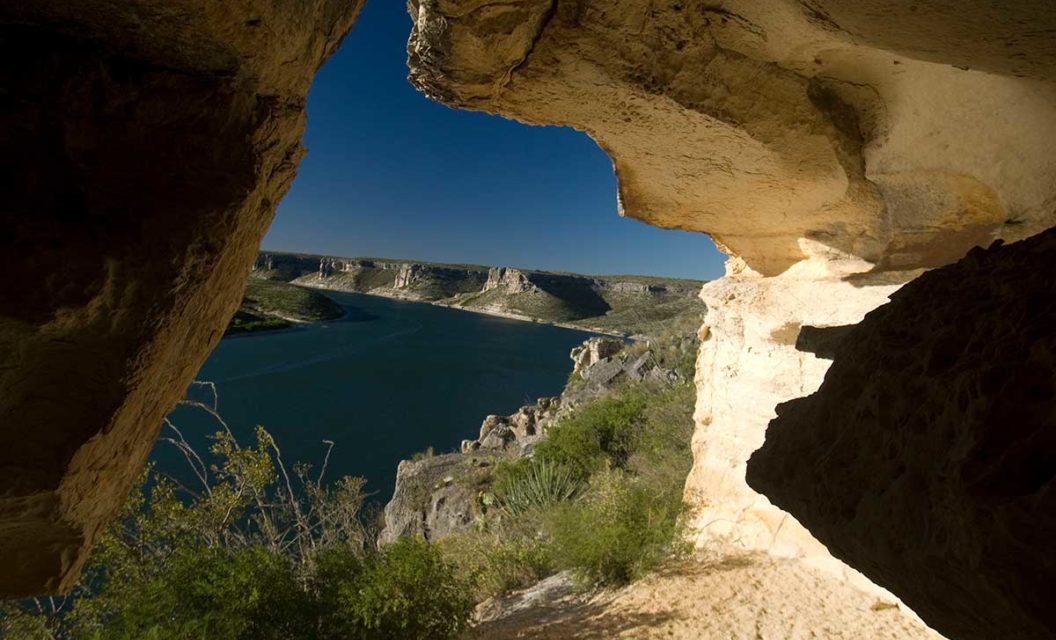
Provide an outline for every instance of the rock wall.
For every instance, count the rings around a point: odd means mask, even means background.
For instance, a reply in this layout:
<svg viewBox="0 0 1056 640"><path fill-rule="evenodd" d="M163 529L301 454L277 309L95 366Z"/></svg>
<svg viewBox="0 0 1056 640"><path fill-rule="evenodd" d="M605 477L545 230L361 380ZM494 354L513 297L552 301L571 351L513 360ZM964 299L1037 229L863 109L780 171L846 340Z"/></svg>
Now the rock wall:
<svg viewBox="0 0 1056 640"><path fill-rule="evenodd" d="M509 293L523 293L532 290L533 286L526 274L519 270L506 267L493 267L489 269L487 280L481 290L485 292L495 289L503 289Z"/></svg>
<svg viewBox="0 0 1056 640"><path fill-rule="evenodd" d="M804 326L813 340L827 329L855 323L922 270L954 262L974 246L1024 238L1056 224L1056 59L1048 37L1056 28L1056 14L1047 3L933 0L899 3L849 0L696 2L635 0L525 0L464 6L444 0L410 0L415 25L408 47L411 80L428 96L455 107L498 113L527 123L568 125L586 132L609 154L617 177L620 214L661 226L707 232L730 257L726 277L702 289L708 308L697 366L698 397L694 468L685 489L696 510L692 523L698 545L729 545L800 558L871 590L864 577L837 561L791 516L748 487L745 477L747 457L761 444L777 404L816 391L828 367L829 348L799 337Z"/></svg>
<svg viewBox="0 0 1056 640"><path fill-rule="evenodd" d="M994 238L1023 238L1046 227L1051 220L1056 187L1056 160L1047 148L1056 135L1053 52L1041 35L1056 28L1056 14L1046 2L1030 1L998 6L986 0L932 0L894 5L844 0L817 2L737 0L716 3L640 0L524 0L464 5L443 0L411 0L416 25L408 46L412 81L429 96L455 107L501 113L528 123L569 125L589 133L611 157L618 179L621 213L659 226L706 231L723 247L761 275L777 275L804 258L857 258L868 268L899 269L941 265Z"/></svg>
<svg viewBox="0 0 1056 640"><path fill-rule="evenodd" d="M872 312L841 341L823 386L813 395L781 405L763 444L749 462L749 482L799 518L837 555L897 592L940 631L956 638L1050 638L1056 636L1056 613L1050 604L1056 575L1056 281L1050 275L1056 260L1056 229L1027 240L972 252L957 264L930 272L893 294L891 302Z"/></svg>
<svg viewBox="0 0 1056 640"><path fill-rule="evenodd" d="M1045 0L1000 3L989 0L793 0L702 2L679 0L410 0L415 26L408 47L412 81L429 96L456 107L496 112L530 123L570 125L590 133L614 160L621 213L661 226L709 232L731 256L727 278L705 289L710 308L700 360L696 465L687 490L707 517L696 522L702 543L718 540L829 561L806 537L784 533L795 523L744 484L744 459L759 442L776 402L814 390L826 364L795 348L797 326L852 323L919 269L950 263L978 244L1025 238L1056 223L1056 48L1056 14ZM235 309L253 254L302 153L303 102L312 74L349 28L361 3L355 0L107 1L44 0L0 6L0 77L10 100L0 109L0 130L12 150L1 162L6 189L0 262L8 276L0 287L0 554L2 594L15 595L69 586L96 532L111 518L146 456L157 427L205 357ZM950 588L966 603L986 585L970 582ZM870 572L902 590L898 576ZM869 548L854 558L868 568ZM946 556L930 556L939 572Z"/></svg>
<svg viewBox="0 0 1056 640"><path fill-rule="evenodd" d="M8 151L0 161L5 189L0 224L0 363L0 597L66 590L74 581L97 532L113 518L141 470L165 415L188 385L234 313L262 237L304 151L300 142L304 124L304 100L312 75L350 27L362 2L259 0L223 2L139 0L44 0L0 5L0 80L5 98L0 109L0 134Z"/></svg>

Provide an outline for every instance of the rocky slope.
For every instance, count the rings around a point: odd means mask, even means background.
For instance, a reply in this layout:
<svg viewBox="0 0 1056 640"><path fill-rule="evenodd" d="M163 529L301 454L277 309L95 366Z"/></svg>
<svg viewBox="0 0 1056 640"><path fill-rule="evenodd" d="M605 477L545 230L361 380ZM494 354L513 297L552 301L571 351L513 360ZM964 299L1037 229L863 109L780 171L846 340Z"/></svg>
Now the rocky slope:
<svg viewBox="0 0 1056 640"><path fill-rule="evenodd" d="M540 399L508 416L489 415L483 420L477 438L463 440L459 452L426 456L400 462L393 497L385 508L385 526L379 537L380 544L389 544L401 536L420 535L430 540L436 540L469 525L481 517L494 467L498 462L513 460L530 455L534 446L545 437L549 426L582 402L608 393L623 381L641 382L646 381L659 385L674 383L684 379L685 374L659 365L653 351L646 344L632 348L619 340L597 337L589 339L570 353L575 366L569 383L560 396ZM677 347L692 351L695 345L690 341Z"/></svg>
<svg viewBox="0 0 1056 640"><path fill-rule="evenodd" d="M692 523L698 546L732 545L799 559L869 591L875 586L835 558L795 519L746 484L747 457L760 446L778 404L816 391L830 363L798 338L803 327L829 328L855 324L923 270L953 262L977 245L1026 238L1056 224L1056 159L1048 149L1056 136L1056 54L1047 39L1056 23L1049 3L928 0L903 4L853 0L694 3L608 0L585 3L539 0L461 7L433 0L411 0L415 28L407 50L412 80L426 95L453 107L496 113L528 123L567 125L586 132L609 154L618 177L620 213L662 226L708 232L730 256L725 277L703 287L708 307L697 364L695 463L686 488L687 499L699 506ZM959 599L968 607L987 598L987 584L946 584L940 595L920 595L897 578L874 572L886 584L935 602L925 609L935 625L960 629L943 597ZM876 563L904 544L906 532L886 526L871 549ZM1024 565L1048 550L1022 521L1016 532ZM871 482L853 504L881 513L888 487ZM940 540L927 557L949 575L957 575L956 554L943 554ZM1037 579L1010 560L1006 580L1027 591ZM837 441L854 450L853 429L816 443L822 453ZM906 486L907 497L928 504L927 481ZM930 455L950 459L957 450L935 441ZM1000 536L1001 523L973 521L990 535ZM1002 420L993 419L979 430L1006 433ZM867 458L886 455L874 446L861 448ZM768 456L798 462L786 448ZM809 503L813 490L804 482L799 499ZM910 583L919 571L906 567L899 574ZM909 465L915 455L907 449L896 455ZM903 400L912 404L919 398L907 388ZM935 470L956 466L949 460L935 463ZM972 410L943 405L952 415ZM975 601L960 590L978 589ZM865 553L855 558L869 568Z"/></svg>
<svg viewBox="0 0 1056 640"><path fill-rule="evenodd" d="M587 276L510 268L395 261L369 258L342 258L266 252L259 254L252 277L289 281L301 286L353 292L434 303L473 311L522 319L566 324L600 331L630 334L647 333L665 325L676 316L698 316L705 310L697 295L703 282L640 276Z"/></svg>

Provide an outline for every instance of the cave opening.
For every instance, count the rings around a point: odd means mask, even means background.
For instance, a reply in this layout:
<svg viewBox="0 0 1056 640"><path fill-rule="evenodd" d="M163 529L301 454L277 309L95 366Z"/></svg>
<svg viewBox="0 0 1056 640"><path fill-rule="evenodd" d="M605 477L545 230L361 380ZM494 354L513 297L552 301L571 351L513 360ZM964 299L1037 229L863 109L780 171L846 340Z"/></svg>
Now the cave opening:
<svg viewBox="0 0 1056 640"><path fill-rule="evenodd" d="M1047 3L917 2L907 11L842 0L661 7L639 0L484 2L463 8L435 0L411 0L410 78L429 98L451 107L587 131L612 161L606 200L617 192L620 212L653 225L709 233L730 258L724 276L702 288L708 311L696 359L696 427L686 496L700 507L688 524L693 543L753 552L811 574L818 584L845 585L886 598L877 611L894 610L888 588L936 629L953 637L1045 637L1055 626L1042 598L1053 574L1047 513L1052 489L1050 462L1051 285L1035 276L1051 263L1056 133L1052 12ZM15 152L3 160L11 198L4 204L0 262L10 274L0 291L0 445L3 587L9 594L67 590L104 525L113 518L144 463L161 424L237 311L247 271L263 259L258 247L304 156L305 102L313 75L351 27L364 3L321 0L293 10L283 1L251 0L230 6L138 0L123 5L53 1L0 7L4 56L0 125ZM443 188L505 186L501 193L547 193L548 182L460 184L455 164L503 169L513 157L479 152L457 163L405 154L402 168L431 188L436 238L455 228ZM297 237L296 220L327 208L298 191L266 242ZM986 411L1002 385L1019 374L1024 381L1007 412ZM556 174L562 158L532 158L512 176ZM530 257L534 242L514 225L510 245ZM408 283L428 270L412 264L384 276ZM349 265L327 260L313 267L323 278L346 272ZM499 218L484 207L460 236ZM566 234L557 240L604 248L590 234ZM526 286L515 272L495 272L501 286ZM326 138L310 142L326 169ZM378 226L382 236L400 231L399 223ZM830 329L853 325L839 340Z"/></svg>

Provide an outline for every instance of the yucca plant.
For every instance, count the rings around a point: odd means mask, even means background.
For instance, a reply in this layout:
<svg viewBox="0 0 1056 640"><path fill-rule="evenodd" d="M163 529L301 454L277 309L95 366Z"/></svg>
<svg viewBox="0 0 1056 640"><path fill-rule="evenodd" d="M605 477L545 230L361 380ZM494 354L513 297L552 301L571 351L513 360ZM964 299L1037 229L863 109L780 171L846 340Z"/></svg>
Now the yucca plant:
<svg viewBox="0 0 1056 640"><path fill-rule="evenodd" d="M582 487L582 482L568 467L545 460L532 459L508 466L501 472L494 488L495 494L502 509L511 514L517 515L532 509L543 507L570 500L578 495Z"/></svg>

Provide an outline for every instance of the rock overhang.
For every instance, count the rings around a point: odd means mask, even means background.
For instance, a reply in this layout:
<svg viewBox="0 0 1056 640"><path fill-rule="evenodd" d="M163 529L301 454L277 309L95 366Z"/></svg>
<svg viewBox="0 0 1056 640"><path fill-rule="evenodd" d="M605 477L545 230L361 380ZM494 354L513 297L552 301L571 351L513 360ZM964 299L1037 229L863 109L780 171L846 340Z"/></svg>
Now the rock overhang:
<svg viewBox="0 0 1056 640"><path fill-rule="evenodd" d="M702 3L635 0L410 0L416 25L408 46L412 81L429 95L452 106L495 112L532 124L564 124L587 132L610 154L619 180L619 202L625 214L662 226L707 232L733 257L730 281L709 287L709 295L758 296L744 286L780 274L808 298L854 286L887 288L926 268L952 262L974 245L1029 236L1056 223L1056 96L1052 39L1056 14L1047 3L933 0L900 3L842 0ZM51 0L0 8L4 29L28 29L99 50L100 75L71 73L86 88L105 87L117 57L158 71L161 84L133 75L128 95L86 102L81 135L47 143L56 156L100 136L103 113L139 91L158 99L157 89L180 78L213 83L199 102L175 100L136 135L194 133L194 117L214 117L242 153L238 162L223 162L216 140L199 140L188 166L207 158L246 178L220 186L179 223L156 201L158 180L146 158L164 162L172 147L145 144L127 196L142 197L137 206L96 206L115 193L93 174L79 175L86 197L44 205L33 193L5 218L18 230L30 219L78 222L57 234L73 241L60 259L87 284L67 295L41 270L39 314L28 319L15 297L3 297L0 351L9 367L4 393L4 435L61 462L53 472L12 456L0 508L7 532L0 542L0 561L17 569L2 586L8 595L68 587L96 532L114 513L146 455L161 418L194 374L230 316L264 230L302 155L303 98L314 71L350 27L361 2L250 0L209 4L197 0L128 2ZM99 255L76 251L114 209L134 212L135 232ZM823 369L784 338L780 351L795 381L775 394L802 393ZM60 406L81 422L73 435L55 417L55 401L40 394L61 373L76 372L74 391ZM714 313L712 336L743 334L765 309L742 306L743 315ZM852 310L810 309L806 319L823 325L853 321L869 302L864 294ZM13 272L41 267L36 242L5 251ZM702 349L698 367L736 365L713 341ZM787 323L758 322L767 335L805 319L791 313ZM39 102L50 114L69 97L53 93ZM18 171L33 170L32 158L18 158ZM762 387L770 382L745 376L740 381ZM98 171L113 169L104 153Z"/></svg>
<svg viewBox="0 0 1056 640"><path fill-rule="evenodd" d="M1056 164L1045 142L1056 138L1056 106L1050 50L1037 32L1056 21L1041 3L1019 3L1004 15L988 3L977 2L980 17L958 15L966 9L941 0L880 12L874 3L728 2L724 3L670 2L661 7L643 0L479 2L411 1L409 7L416 24L408 45L411 81L429 96L455 107L494 112L531 124L562 124L586 131L611 156L618 177L620 212L655 225L708 232L720 247L762 275L777 275L803 259L861 258L864 270L896 271L943 265L996 238L1024 238L1054 223ZM986 46L967 54L957 44L971 36ZM904 31L918 19L926 25Z"/></svg>

